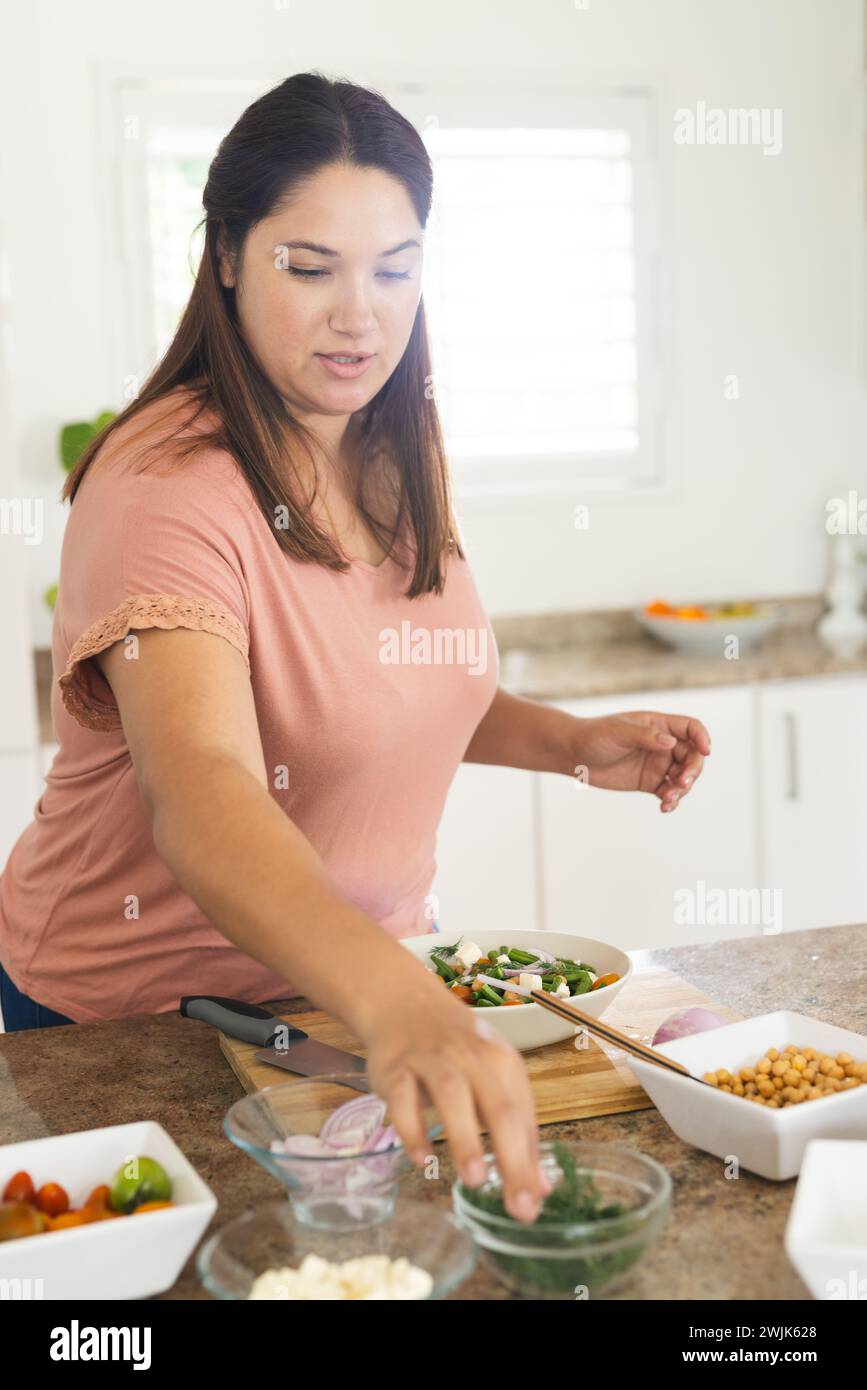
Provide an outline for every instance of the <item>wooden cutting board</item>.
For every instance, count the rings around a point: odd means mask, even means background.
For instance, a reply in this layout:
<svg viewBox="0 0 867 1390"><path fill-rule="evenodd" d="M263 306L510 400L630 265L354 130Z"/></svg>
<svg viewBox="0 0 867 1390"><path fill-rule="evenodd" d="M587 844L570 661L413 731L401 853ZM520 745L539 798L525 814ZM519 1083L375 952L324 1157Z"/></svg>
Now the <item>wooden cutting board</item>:
<svg viewBox="0 0 867 1390"><path fill-rule="evenodd" d="M622 1053L584 1037L578 1049L571 1038L524 1054L535 1100L538 1124L543 1125L568 1120L633 1111L651 1107L653 1103L631 1075ZM695 987L674 974L656 966L634 974L605 1013L605 1019L621 1031L649 1044L658 1025L675 1010L697 1006L711 1009L729 1021L738 1021L740 1014L710 1001ZM253 1059L258 1047L220 1033L220 1046L245 1090L251 1092L292 1079L289 1073ZM318 1010L284 1016L287 1021L319 1040L363 1056L363 1047L342 1024Z"/></svg>

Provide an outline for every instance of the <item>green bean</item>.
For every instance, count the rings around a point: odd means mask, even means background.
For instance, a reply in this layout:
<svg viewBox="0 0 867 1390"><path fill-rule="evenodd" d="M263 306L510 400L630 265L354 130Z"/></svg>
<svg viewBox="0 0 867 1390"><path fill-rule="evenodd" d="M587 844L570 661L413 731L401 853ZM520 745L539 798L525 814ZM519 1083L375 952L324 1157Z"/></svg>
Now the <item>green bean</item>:
<svg viewBox="0 0 867 1390"><path fill-rule="evenodd" d="M431 955L431 958L438 974L449 983L458 978L457 972L443 962L440 958L435 955Z"/></svg>
<svg viewBox="0 0 867 1390"><path fill-rule="evenodd" d="M477 991L479 998L479 1003L483 1000L487 1000L494 1005L501 1005L503 1001L500 995L492 988L485 984Z"/></svg>
<svg viewBox="0 0 867 1390"><path fill-rule="evenodd" d="M508 952L510 959L517 965L529 965L539 960L538 954L534 954L515 948L511 948Z"/></svg>

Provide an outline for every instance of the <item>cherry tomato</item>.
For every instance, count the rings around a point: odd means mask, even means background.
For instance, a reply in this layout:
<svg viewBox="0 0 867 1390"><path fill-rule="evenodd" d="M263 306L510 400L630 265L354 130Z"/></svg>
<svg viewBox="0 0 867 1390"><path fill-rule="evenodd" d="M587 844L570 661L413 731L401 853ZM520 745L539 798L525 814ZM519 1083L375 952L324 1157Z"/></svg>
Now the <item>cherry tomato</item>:
<svg viewBox="0 0 867 1390"><path fill-rule="evenodd" d="M10 1178L3 1190L2 1197L3 1202L22 1202L35 1203L35 1190L31 1177L27 1172L19 1171Z"/></svg>
<svg viewBox="0 0 867 1390"><path fill-rule="evenodd" d="M67 1193L58 1183L45 1183L36 1194L36 1206L43 1212L53 1218L69 1210L69 1199Z"/></svg>

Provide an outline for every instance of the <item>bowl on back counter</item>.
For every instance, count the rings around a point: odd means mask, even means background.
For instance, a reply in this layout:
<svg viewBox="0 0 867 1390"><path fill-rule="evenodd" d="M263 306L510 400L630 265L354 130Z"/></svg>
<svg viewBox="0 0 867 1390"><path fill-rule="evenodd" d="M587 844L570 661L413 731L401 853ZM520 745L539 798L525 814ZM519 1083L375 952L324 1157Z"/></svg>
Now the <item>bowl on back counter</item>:
<svg viewBox="0 0 867 1390"><path fill-rule="evenodd" d="M635 620L649 633L663 643L687 655L702 656L717 656L730 659L754 650L777 628L782 620L783 608L781 604L741 602L721 604L695 604L676 607L658 600L634 611Z"/></svg>
<svg viewBox="0 0 867 1390"><path fill-rule="evenodd" d="M573 1024L531 1001L518 1003L521 997L508 989L510 979L521 982L521 975L540 974L547 987L556 989L555 980L565 979L568 990L560 994L586 1014L599 1018L632 974L632 962L626 952L602 941L570 933L535 930L478 929L471 938L455 933L442 932L402 939L400 943L427 968L442 975L444 988L456 987L468 1007L482 1008L485 1020L493 1023L518 1050L527 1051L572 1037L578 1024ZM492 970L503 974L485 989L474 989L475 976L482 972L489 978ZM509 964L499 959L509 953Z"/></svg>

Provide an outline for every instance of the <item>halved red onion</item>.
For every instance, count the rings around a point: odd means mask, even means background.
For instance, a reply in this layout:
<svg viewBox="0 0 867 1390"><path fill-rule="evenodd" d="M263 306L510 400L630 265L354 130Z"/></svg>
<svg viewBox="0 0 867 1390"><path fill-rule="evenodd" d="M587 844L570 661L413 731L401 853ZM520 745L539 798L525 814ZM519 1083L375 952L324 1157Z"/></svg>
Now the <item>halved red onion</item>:
<svg viewBox="0 0 867 1390"><path fill-rule="evenodd" d="M693 1007L673 1014L658 1027L651 1042L653 1046L724 1026L726 1020L708 1010L698 1007Z"/></svg>

